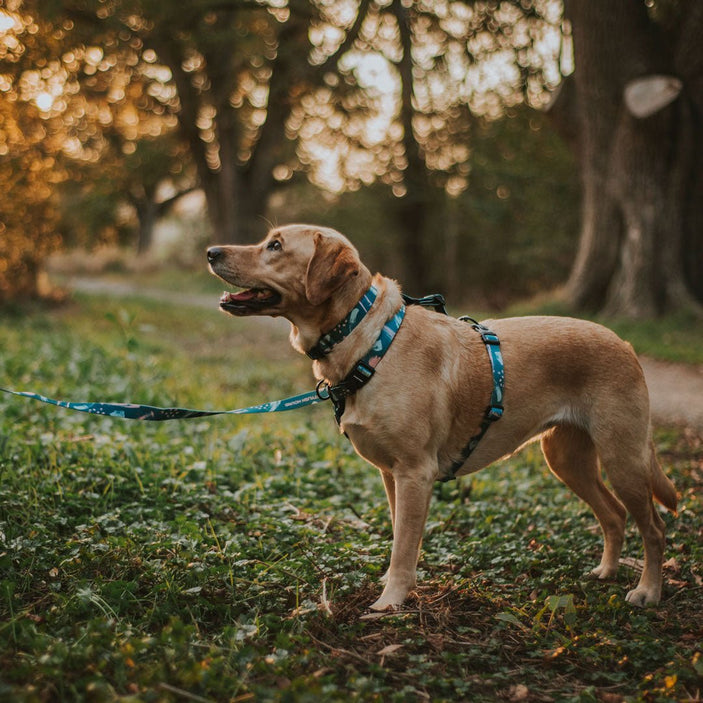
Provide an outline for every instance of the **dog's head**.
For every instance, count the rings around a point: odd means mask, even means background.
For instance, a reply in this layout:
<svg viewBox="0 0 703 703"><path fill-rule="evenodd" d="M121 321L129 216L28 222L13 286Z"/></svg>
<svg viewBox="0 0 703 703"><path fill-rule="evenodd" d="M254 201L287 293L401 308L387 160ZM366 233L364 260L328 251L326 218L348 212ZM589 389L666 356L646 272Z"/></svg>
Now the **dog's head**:
<svg viewBox="0 0 703 703"><path fill-rule="evenodd" d="M357 251L344 236L332 229L306 225L291 225L273 229L260 244L248 246L219 246L208 248L207 255L211 271L228 283L243 290L235 293L225 292L220 301L220 308L233 315L265 315L289 317L324 304L345 284L357 278L363 269Z"/></svg>

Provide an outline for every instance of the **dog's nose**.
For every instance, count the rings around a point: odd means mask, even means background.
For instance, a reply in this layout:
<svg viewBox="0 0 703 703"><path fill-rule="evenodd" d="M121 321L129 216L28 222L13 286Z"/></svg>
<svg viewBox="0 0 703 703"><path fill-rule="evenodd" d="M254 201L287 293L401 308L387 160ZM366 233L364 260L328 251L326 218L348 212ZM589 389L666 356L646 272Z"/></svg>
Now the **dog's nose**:
<svg viewBox="0 0 703 703"><path fill-rule="evenodd" d="M207 258L209 263L212 264L216 262L223 254L223 249L220 247L210 247L207 251Z"/></svg>

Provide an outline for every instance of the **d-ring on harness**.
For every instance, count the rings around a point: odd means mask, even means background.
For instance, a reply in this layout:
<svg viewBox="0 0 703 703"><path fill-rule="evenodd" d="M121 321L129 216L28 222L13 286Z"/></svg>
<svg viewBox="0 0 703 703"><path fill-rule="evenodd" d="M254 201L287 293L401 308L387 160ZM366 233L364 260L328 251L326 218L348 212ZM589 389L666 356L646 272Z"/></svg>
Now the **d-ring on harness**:
<svg viewBox="0 0 703 703"><path fill-rule="evenodd" d="M357 363L350 373L339 383L333 386L323 380L317 386L318 396L323 400L329 398L333 402L336 420L339 425L345 409L346 399L365 385L372 377L378 364L390 346L404 318L405 310L404 304L387 322L373 346ZM471 328L478 332L487 349L492 370L493 386L490 402L485 411L478 433L472 437L462 450L458 459L454 461L440 481L445 482L456 478L457 473L475 449L493 422L499 420L503 413L503 398L505 379L504 365L498 336L487 327L466 315L459 320L471 323ZM372 286L349 315L330 332L324 334L308 355L317 359L322 358L331 351L334 345L346 337L363 318L375 299L377 290ZM419 298L403 295L405 305L420 305L446 315L445 298L438 293Z"/></svg>

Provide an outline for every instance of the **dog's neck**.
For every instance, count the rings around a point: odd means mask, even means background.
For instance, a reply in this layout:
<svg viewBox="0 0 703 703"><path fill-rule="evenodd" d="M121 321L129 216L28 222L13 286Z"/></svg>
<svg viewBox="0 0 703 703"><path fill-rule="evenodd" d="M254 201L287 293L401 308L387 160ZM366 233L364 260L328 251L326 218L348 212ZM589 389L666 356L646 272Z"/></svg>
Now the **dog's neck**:
<svg viewBox="0 0 703 703"><path fill-rule="evenodd" d="M298 352L305 353L315 345L322 336L346 318L372 284L377 288L376 299L362 321L341 341L335 345L328 354L313 363L313 370L317 378L337 382L347 374L358 360L376 341L384 324L403 305L399 286L393 281L378 274L372 278L369 274L360 278L343 295L333 296L315 321L308 319L298 325L291 319L292 328L290 335L291 344Z"/></svg>

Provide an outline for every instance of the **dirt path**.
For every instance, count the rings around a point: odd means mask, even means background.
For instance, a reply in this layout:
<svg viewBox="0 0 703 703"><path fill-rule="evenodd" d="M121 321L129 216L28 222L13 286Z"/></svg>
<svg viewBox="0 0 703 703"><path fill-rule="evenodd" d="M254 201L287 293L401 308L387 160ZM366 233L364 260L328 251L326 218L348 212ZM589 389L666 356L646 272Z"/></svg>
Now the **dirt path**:
<svg viewBox="0 0 703 703"><path fill-rule="evenodd" d="M652 415L654 423L686 425L703 434L703 367L665 362L645 357L640 357L640 362L644 371L649 389Z"/></svg>
<svg viewBox="0 0 703 703"><path fill-rule="evenodd" d="M687 365L661 361L646 357L639 357L643 368L649 389L653 420L655 424L672 425L685 425L703 435L703 366ZM174 293L155 288L151 289L138 287L129 283L114 282L97 278L75 278L69 284L75 290L88 293L107 294L120 297L139 297L207 309L216 310L216 302L211 295L198 294Z"/></svg>

